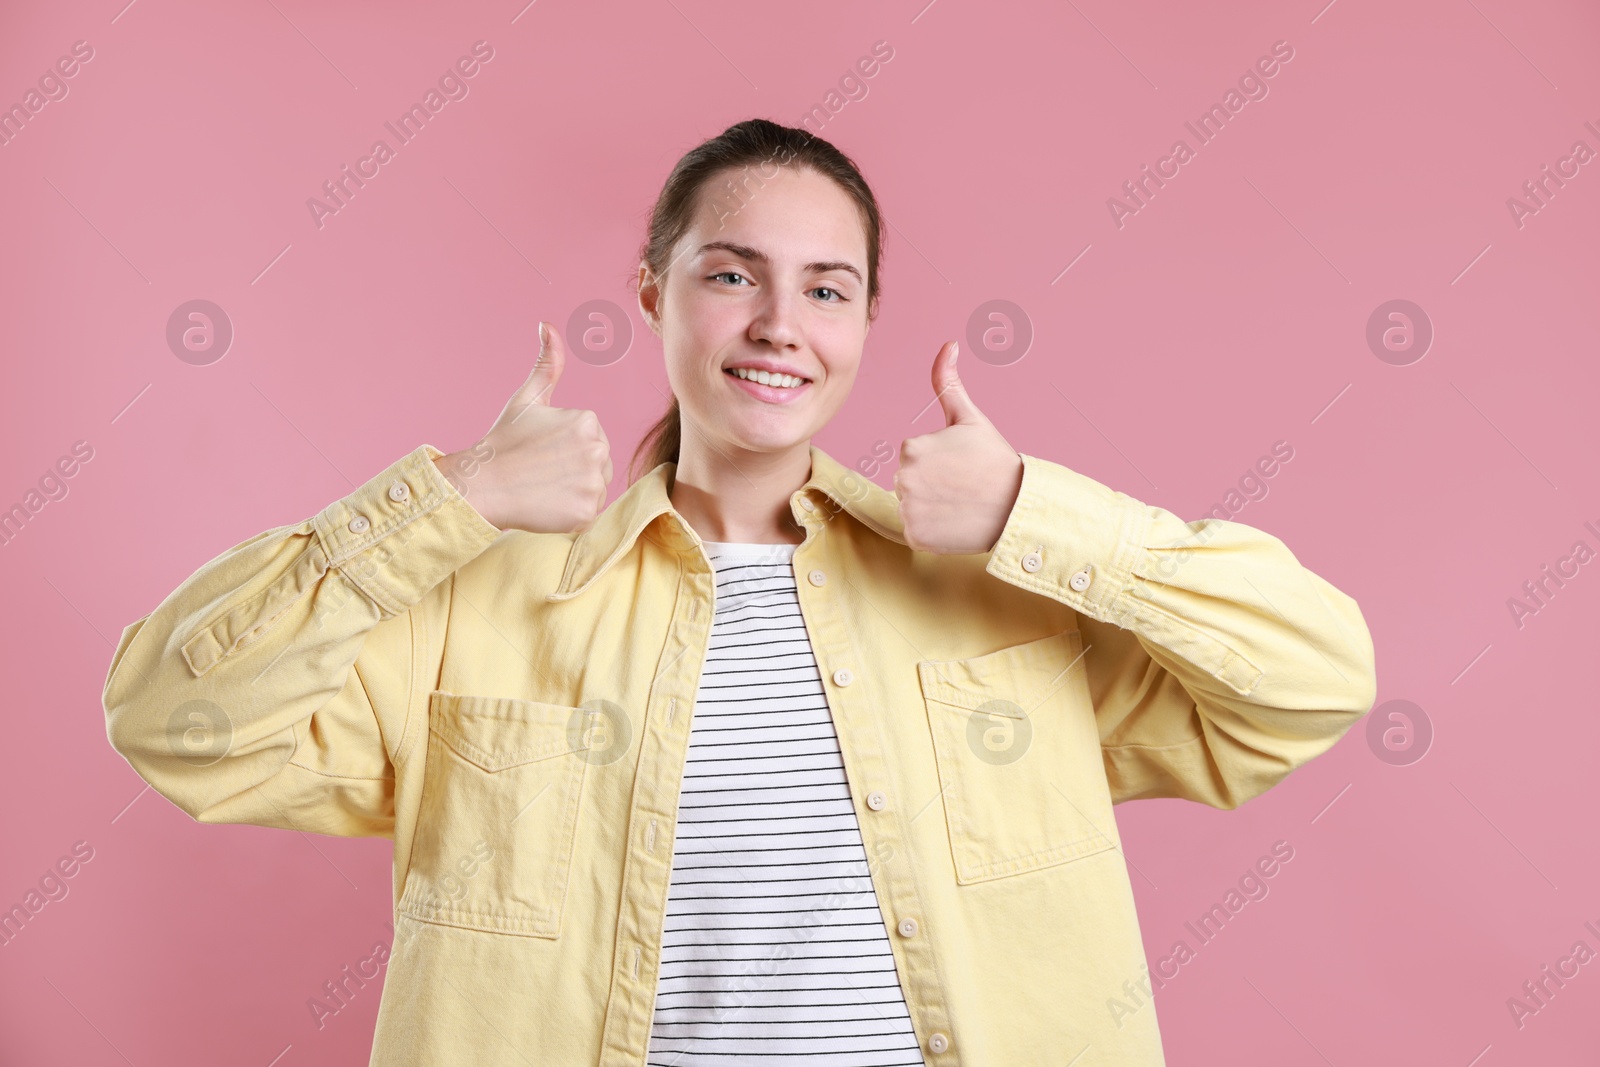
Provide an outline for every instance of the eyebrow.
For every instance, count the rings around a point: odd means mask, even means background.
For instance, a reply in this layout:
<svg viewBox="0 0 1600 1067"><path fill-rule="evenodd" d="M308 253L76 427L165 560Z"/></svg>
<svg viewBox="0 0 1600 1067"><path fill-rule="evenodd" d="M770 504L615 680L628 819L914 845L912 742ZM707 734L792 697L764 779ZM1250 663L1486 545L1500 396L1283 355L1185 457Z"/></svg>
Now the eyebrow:
<svg viewBox="0 0 1600 1067"><path fill-rule="evenodd" d="M752 247L731 242L718 240L702 245L697 252L697 256L710 251L719 250L726 251L752 262L766 264L770 262L769 257L763 252ZM842 271L853 275L859 282L864 283L861 273L854 265L843 261L815 261L804 265L804 270L809 273L824 273L830 271Z"/></svg>

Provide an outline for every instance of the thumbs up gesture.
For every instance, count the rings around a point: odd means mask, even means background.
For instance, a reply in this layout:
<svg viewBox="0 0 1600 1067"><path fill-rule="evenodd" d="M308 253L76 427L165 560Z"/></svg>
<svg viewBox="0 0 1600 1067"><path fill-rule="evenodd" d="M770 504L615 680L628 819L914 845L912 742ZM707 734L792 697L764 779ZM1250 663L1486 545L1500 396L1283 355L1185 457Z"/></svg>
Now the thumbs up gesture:
<svg viewBox="0 0 1600 1067"><path fill-rule="evenodd" d="M553 325L540 322L541 352L524 384L514 393L484 439L469 452L453 453L434 460L443 472L477 466L469 481L451 477L482 516L497 528L562 533L587 529L602 509L613 473L606 436L594 411L557 408L552 403L553 390L566 364L566 344ZM456 458L471 456L476 463L459 463Z"/></svg>
<svg viewBox="0 0 1600 1067"><path fill-rule="evenodd" d="M952 554L989 552L998 541L1019 492L1023 473L1022 459L969 397L955 370L959 344L950 341L941 348L933 363L932 384L944 413L946 425L937 431L903 440L894 484L906 540L912 550Z"/></svg>

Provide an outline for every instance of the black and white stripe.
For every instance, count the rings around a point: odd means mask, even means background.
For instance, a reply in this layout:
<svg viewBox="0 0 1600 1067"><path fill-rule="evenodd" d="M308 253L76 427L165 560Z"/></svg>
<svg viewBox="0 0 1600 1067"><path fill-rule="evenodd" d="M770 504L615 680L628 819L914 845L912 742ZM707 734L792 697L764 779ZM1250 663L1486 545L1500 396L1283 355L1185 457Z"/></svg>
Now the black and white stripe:
<svg viewBox="0 0 1600 1067"><path fill-rule="evenodd" d="M679 811L648 1060L651 1067L727 1067L743 1063L809 1062L842 1067L898 1067L923 1065L873 886L836 734L800 608L791 560L795 546L706 542L717 582L713 627L693 717Z"/></svg>

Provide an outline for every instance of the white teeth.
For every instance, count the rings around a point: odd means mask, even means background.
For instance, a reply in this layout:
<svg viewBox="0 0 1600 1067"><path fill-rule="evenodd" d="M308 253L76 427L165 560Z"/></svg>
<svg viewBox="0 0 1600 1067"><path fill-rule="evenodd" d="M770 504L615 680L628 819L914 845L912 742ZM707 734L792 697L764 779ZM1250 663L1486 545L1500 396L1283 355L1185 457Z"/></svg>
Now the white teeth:
<svg viewBox="0 0 1600 1067"><path fill-rule="evenodd" d="M746 368L733 368L731 372L736 376L743 379L757 381L758 383L780 388L793 388L803 383L805 379L794 376Z"/></svg>

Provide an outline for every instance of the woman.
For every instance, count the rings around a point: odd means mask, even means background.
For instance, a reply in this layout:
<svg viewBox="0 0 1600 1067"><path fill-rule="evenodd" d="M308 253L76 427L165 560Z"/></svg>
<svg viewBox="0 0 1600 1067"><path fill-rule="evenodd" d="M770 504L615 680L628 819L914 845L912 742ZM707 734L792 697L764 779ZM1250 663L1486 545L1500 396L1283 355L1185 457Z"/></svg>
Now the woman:
<svg viewBox="0 0 1600 1067"><path fill-rule="evenodd" d="M936 354L931 379L947 425L903 443L893 494L858 476L810 443L848 396L877 306L881 217L870 189L849 159L810 133L754 119L734 126L681 159L656 204L638 272L640 312L662 341L674 405L640 448L646 470L607 508L608 442L594 414L552 404L567 354L562 336L543 324L538 363L483 440L456 454L424 444L312 518L261 533L210 562L122 635L104 690L110 740L143 778L197 819L394 839L396 925L373 1050L373 1064L723 1064L809 1058L835 1064L1161 1064L1161 1045L1113 803L1163 795L1233 809L1331 746L1373 703L1373 648L1358 606L1262 531L1213 518L1190 524L1053 462L1016 453L960 386L955 342Z"/></svg>

